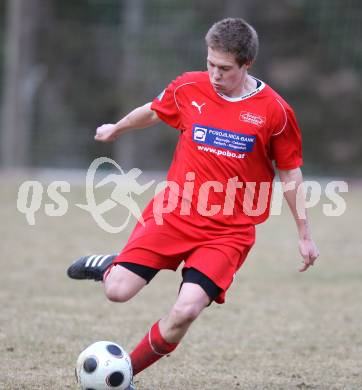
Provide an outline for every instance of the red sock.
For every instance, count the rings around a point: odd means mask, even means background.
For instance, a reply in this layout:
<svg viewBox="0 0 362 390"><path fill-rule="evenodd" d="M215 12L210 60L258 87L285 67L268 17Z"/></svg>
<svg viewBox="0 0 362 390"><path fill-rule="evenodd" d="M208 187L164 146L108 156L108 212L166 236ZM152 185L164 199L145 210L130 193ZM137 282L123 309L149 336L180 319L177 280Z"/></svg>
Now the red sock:
<svg viewBox="0 0 362 390"><path fill-rule="evenodd" d="M154 324L150 330L143 339L130 354L131 362L132 360L133 374L135 375L154 363L162 357L169 354L177 347L178 343L170 343L165 340L161 335L159 327L159 321Z"/></svg>

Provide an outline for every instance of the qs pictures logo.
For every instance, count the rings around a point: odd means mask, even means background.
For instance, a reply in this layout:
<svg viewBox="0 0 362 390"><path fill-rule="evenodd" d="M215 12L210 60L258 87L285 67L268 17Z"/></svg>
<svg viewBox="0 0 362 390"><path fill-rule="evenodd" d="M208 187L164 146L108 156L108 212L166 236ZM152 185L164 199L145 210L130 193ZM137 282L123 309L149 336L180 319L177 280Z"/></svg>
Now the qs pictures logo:
<svg viewBox="0 0 362 390"><path fill-rule="evenodd" d="M126 173L114 160L106 157L100 157L93 161L88 170L86 176L86 204L76 204L77 207L90 213L93 218L100 228L109 233L118 233L125 229L130 220L131 216L135 217L140 223L144 224L141 211L137 203L133 198L134 195L141 195L146 191L154 184L155 180L142 185L136 181L142 173L140 169L134 168ZM33 179L32 181L26 181L19 187L17 201L17 207L18 211L24 214L29 225L35 225L35 215L42 207L44 191L52 202L45 203L44 210L46 215L59 217L63 216L67 213L69 206L68 201L63 194L71 191L70 183L63 181L55 181L49 184L45 192L43 184ZM104 214L117 207L121 207L126 209L127 213L122 223L118 226L111 225L107 220ZM108 198L97 204L95 190L112 183L114 187ZM96 184L96 179L97 173L102 165L110 165L115 168L117 173L113 173L115 169Z"/></svg>
<svg viewBox="0 0 362 390"><path fill-rule="evenodd" d="M86 194L87 204L77 204L76 206L90 213L98 225L104 230L110 233L117 233L123 230L127 225L132 215L141 223L144 224L141 211L137 203L132 197L133 194L140 195L146 191L154 184L155 180L141 186L136 180L143 172L137 168L132 168L129 172L125 173L120 166L113 160L105 157L101 157L93 161L87 172L86 181ZM103 216L103 214L118 206L122 206L128 210L128 214L124 222L119 226L115 227L109 224ZM95 199L94 188L98 188L111 183L115 185L109 199L104 200L101 204L97 204ZM107 176L97 184L95 186L95 175L98 169L103 164L110 164L119 170L117 174L112 173Z"/></svg>

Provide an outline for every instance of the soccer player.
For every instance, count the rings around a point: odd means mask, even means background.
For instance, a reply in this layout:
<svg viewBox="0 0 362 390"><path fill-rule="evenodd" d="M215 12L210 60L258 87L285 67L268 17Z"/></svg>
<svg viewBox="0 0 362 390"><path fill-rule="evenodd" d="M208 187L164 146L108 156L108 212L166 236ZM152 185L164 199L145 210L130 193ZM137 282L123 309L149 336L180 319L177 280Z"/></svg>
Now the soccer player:
<svg viewBox="0 0 362 390"><path fill-rule="evenodd" d="M234 276L245 260L255 240L255 225L268 218L275 165L285 186L284 195L296 222L299 239L299 248L303 261L300 271L306 271L320 254L311 236L307 215L298 190L303 181L300 167L302 163L301 135L293 111L283 98L264 82L250 75L249 71L258 53L257 31L242 19L228 18L214 24L207 33L207 72L187 72L177 78L153 101L135 109L115 124L105 124L96 129L95 141L112 142L126 131L152 126L162 121L179 131L179 140L168 175L169 186L153 199L143 212L144 224L138 223L121 253L114 256L85 256L73 263L68 270L68 275L75 279L91 279L103 281L106 296L112 301L125 302L137 294L162 269L176 270L183 261L182 282L176 302L167 314L153 325L144 338L130 354L135 375L176 348L192 323L211 302L223 303Z"/></svg>

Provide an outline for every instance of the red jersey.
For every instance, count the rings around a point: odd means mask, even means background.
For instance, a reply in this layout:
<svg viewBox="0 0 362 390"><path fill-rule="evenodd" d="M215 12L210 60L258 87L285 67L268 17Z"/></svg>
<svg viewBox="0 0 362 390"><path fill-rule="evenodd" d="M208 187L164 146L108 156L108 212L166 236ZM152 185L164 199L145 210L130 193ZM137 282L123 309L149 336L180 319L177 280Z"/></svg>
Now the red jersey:
<svg viewBox="0 0 362 390"><path fill-rule="evenodd" d="M239 98L228 98L217 93L212 86L207 72L189 72L175 79L153 102L151 107L158 115L161 120L180 131L179 139L171 166L166 180L176 183L170 187L170 193L177 192L177 203L172 212L172 221L176 215L186 222L199 227L227 227L231 228L250 223L255 224L263 222L269 215L270 203L274 173L273 160L277 168L285 170L299 167L302 163L301 135L292 109L272 88L258 80L257 90Z"/></svg>

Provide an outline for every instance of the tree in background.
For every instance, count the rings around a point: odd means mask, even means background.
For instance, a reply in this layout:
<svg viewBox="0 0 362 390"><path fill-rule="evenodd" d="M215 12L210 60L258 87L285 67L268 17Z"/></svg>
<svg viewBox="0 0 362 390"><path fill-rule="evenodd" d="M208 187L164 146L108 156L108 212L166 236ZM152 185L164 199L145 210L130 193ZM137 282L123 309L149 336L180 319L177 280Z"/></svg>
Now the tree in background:
<svg viewBox="0 0 362 390"><path fill-rule="evenodd" d="M125 135L113 146L96 144L93 140L94 129L101 123L113 122L132 107L150 100L158 94L170 80L183 71L205 69L204 34L213 22L225 16L244 17L255 25L260 35L262 49L252 72L285 95L295 108L304 134L304 149L309 165L305 169L307 173L334 174L339 173L358 174L362 167L362 144L359 113L362 100L358 87L360 83L362 55L359 49L359 30L362 23L362 6L358 0L333 0L314 2L310 0L250 0L244 1L192 0L80 0L75 2L71 0L8 0L6 10L6 39L0 43L0 53L4 52L0 159L3 166L24 165L70 167L87 167L92 159L100 155L107 155L116 159L126 168L137 166L143 169L165 169L169 163L177 134L163 125L152 131L152 136L146 138L140 133Z"/></svg>

